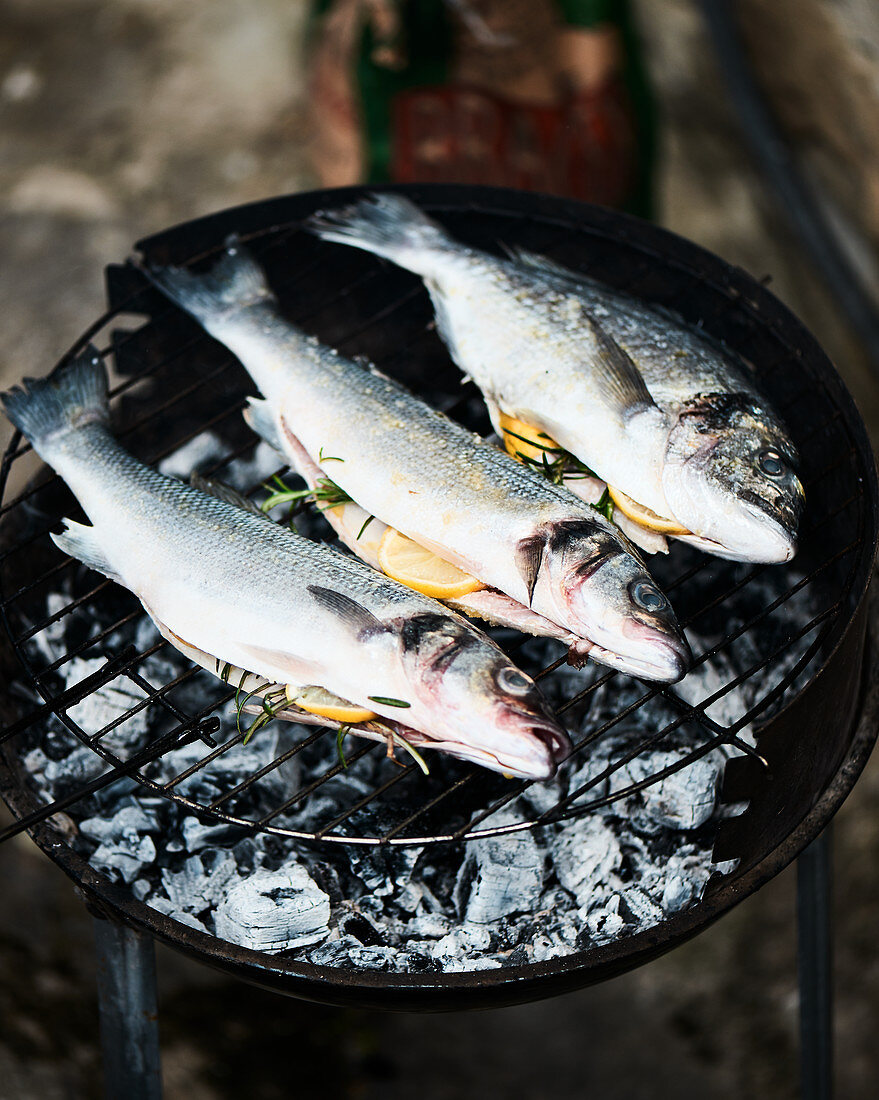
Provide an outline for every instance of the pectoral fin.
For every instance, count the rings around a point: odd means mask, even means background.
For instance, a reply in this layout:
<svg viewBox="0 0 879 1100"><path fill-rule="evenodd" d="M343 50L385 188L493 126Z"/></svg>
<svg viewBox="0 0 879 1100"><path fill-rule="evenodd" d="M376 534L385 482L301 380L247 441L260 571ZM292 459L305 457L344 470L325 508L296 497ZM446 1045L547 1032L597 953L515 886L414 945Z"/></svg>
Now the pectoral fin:
<svg viewBox="0 0 879 1100"><path fill-rule="evenodd" d="M524 538L519 541L517 549L517 563L520 574L525 582L528 599L528 607L531 606L534 592L542 564L546 541L545 535L538 533Z"/></svg>
<svg viewBox="0 0 879 1100"><path fill-rule="evenodd" d="M656 406L643 378L630 356L604 329L594 318L589 318L588 322L594 334L598 349L598 362L595 368L600 375L605 389L612 396L619 407L620 414L627 419L636 413Z"/></svg>
<svg viewBox="0 0 879 1100"><path fill-rule="evenodd" d="M336 615L361 637L378 632L385 632L388 628L373 613L351 598L335 590L316 585L308 585L307 589L319 604Z"/></svg>

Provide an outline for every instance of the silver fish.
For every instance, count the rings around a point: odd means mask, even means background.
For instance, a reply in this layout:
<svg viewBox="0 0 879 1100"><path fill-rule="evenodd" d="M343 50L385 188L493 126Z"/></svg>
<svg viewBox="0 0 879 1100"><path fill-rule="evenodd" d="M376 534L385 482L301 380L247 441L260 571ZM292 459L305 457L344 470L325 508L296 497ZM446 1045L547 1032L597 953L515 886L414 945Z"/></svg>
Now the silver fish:
<svg viewBox="0 0 879 1100"><path fill-rule="evenodd" d="M458 425L379 372L338 355L284 319L257 263L241 248L231 248L208 274L169 268L151 271L151 278L238 356L264 396L250 402L249 423L301 468L300 451L363 509L557 627L584 641L590 657L621 670L664 681L678 680L689 666L690 652L671 608L627 539L595 509L541 478L496 447Z"/></svg>
<svg viewBox="0 0 879 1100"><path fill-rule="evenodd" d="M492 642L460 616L346 556L148 468L123 450L110 433L106 373L95 349L89 349L56 377L29 381L2 396L8 417L71 488L94 526L67 521L65 532L51 537L60 548L133 591L162 631L188 646L276 683L320 686L393 722L401 720L426 736L430 746L499 771L528 778L548 778L570 748L566 734L549 713L536 685Z"/></svg>
<svg viewBox="0 0 879 1100"><path fill-rule="evenodd" d="M605 482L690 532L687 540L718 556L747 561L782 562L793 557L805 493L796 474L797 454L785 428L745 374L730 358L673 316L649 308L593 280L583 278L539 256L519 253L506 260L458 243L405 197L381 194L352 207L315 216L309 225L320 237L372 251L421 276L431 296L441 334L458 366L480 386L494 415L498 409L540 429L592 469Z"/></svg>

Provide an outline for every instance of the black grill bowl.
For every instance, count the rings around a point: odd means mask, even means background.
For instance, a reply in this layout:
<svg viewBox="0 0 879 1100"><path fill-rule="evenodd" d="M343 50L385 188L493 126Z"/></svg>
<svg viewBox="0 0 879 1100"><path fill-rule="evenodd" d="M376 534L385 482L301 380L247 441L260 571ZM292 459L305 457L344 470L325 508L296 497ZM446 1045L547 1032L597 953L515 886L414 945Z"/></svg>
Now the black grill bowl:
<svg viewBox="0 0 879 1100"><path fill-rule="evenodd" d="M778 598L737 629L750 634L760 659L738 676L766 686L753 710L728 729L708 731L705 745L729 742L746 720L755 724L760 761L747 755L729 761L724 778L723 800L748 803L746 812L723 823L716 836L715 859L738 861L735 871L712 878L699 904L639 934L546 963L463 974L398 974L324 968L242 949L163 917L91 868L67 843L62 827L43 823L30 830L37 844L80 885L96 908L220 969L279 991L319 1001L401 1009L480 1007L531 1000L596 982L643 963L690 937L776 874L818 834L842 802L866 761L876 732L860 719L870 679L866 592L877 545L877 488L873 456L862 422L844 386L815 340L772 295L742 272L675 235L617 213L569 201L497 189L436 185L401 189L467 242L496 252L501 243L535 250L651 302L673 309L752 365L761 388L785 418L802 455L808 503L800 552L791 567L777 567ZM307 215L361 198L361 188L284 197L223 212L151 237L138 246L149 262L208 265L233 233L257 253L287 315L348 355L362 354L474 428L488 424L432 330L430 305L418 279L371 256L318 241L300 228ZM59 367L97 333L113 330L121 314L144 314L151 320L133 331L111 331L107 351L120 375L115 412L125 446L153 462L210 424L228 445L230 455L246 453L254 443L237 412L251 387L239 363L151 288L134 265L108 269L109 312L93 324ZM45 614L45 595L66 563L45 535L63 515L78 515L67 489L41 469L22 492L20 474L28 450L16 435L4 456L0 479L0 603L4 628L2 657L7 683L35 688L77 736L88 736L70 721L53 693L51 671L36 666L23 650L23 638ZM391 843L462 842L489 829L468 813L468 788L480 787L477 769L442 771L429 813L416 777L402 776L396 810L417 790L407 811L384 835L353 836L329 823L304 843ZM720 563L677 545L667 559L652 561L684 621L723 620L725 603L768 569ZM805 588L815 609L801 661L783 678L769 674L780 649L799 642L783 630L786 602ZM18 818L39 808L22 768L15 729L0 749L0 792ZM30 707L10 687L2 697L3 722L11 727ZM95 580L82 601L128 600L113 585ZM581 799L550 812L533 824L587 811L598 800ZM118 621L134 620L142 612L134 599L119 604ZM253 827L227 806L215 815ZM776 616L774 633L762 630L768 615ZM495 805L513 796L501 787Z"/></svg>

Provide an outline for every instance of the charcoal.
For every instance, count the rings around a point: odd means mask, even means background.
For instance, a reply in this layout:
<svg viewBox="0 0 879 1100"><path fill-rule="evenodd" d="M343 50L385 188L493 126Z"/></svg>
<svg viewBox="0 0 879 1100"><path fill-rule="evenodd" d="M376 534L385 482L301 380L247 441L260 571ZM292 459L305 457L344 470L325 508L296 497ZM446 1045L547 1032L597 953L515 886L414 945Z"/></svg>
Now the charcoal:
<svg viewBox="0 0 879 1100"><path fill-rule="evenodd" d="M648 828L659 827L688 830L698 828L711 818L715 808L717 788L723 762L719 755L711 754L690 764L643 789L639 795L640 807L638 816ZM678 763L680 754L668 752L650 752L637 757L618 770L620 786L639 782L650 776Z"/></svg>
<svg viewBox="0 0 879 1100"><path fill-rule="evenodd" d="M406 925L407 932L410 937L442 937L448 934L452 924L448 918L439 913L427 913L409 920Z"/></svg>
<svg viewBox="0 0 879 1100"><path fill-rule="evenodd" d="M189 927L205 933L209 932L208 926L190 911L176 908L167 898L156 896L149 900L150 907L163 914Z"/></svg>
<svg viewBox="0 0 879 1100"><path fill-rule="evenodd" d="M631 923L636 924L651 925L660 922L664 915L662 906L654 901L644 890L637 887L629 887L622 893L622 907L626 910Z"/></svg>
<svg viewBox="0 0 879 1100"><path fill-rule="evenodd" d="M571 942L555 931L551 932L546 931L537 934L531 943L533 961L540 962L570 954L573 946Z"/></svg>
<svg viewBox="0 0 879 1100"><path fill-rule="evenodd" d="M337 939L329 939L309 950L309 961L316 965L340 968L345 968L351 965L350 951L361 946L358 940L352 936L342 936Z"/></svg>
<svg viewBox="0 0 879 1100"><path fill-rule="evenodd" d="M620 913L621 899L620 894L614 894L609 897L605 903L591 910L585 914L585 925L592 940L596 943L603 943L611 941L623 931L626 922Z"/></svg>
<svg viewBox="0 0 879 1100"><path fill-rule="evenodd" d="M128 843L119 839L99 845L91 854L90 861L97 868L108 872L111 878L117 877L112 873L117 870L126 883L131 883L139 876L144 867L152 863L156 857L156 848L153 840L148 834L137 838L136 842Z"/></svg>
<svg viewBox="0 0 879 1100"><path fill-rule="evenodd" d="M742 809L717 804L718 779L734 747L725 744L668 777L589 812L536 830L424 848L338 846L298 851L291 839L260 832L242 838L236 827L201 817L124 777L71 809L71 843L114 880L129 882L134 896L182 924L244 946L331 966L418 973L479 971L556 958L648 928L698 901L712 872L728 873L735 864L712 865L711 851L717 819ZM712 734L659 695L618 722L611 720L650 689L593 665L579 671L563 666L544 682L550 700L559 703L603 680L564 714L575 741L610 722L578 762L547 783L532 785L482 825L503 825L551 812L562 798L586 787L575 803L581 808L650 777L708 742ZM274 810L338 758L334 736L321 736L276 768L272 763L315 731L288 724L272 724L245 746L238 743L177 785L177 791L203 804L228 793L246 776L267 767L266 774L224 803L224 809L250 820ZM23 749L23 762L41 798L61 797L109 766L53 718ZM696 707L809 617L808 600L789 601L758 639L749 634L700 665L672 690ZM273 820L280 826L309 831L385 781L388 767L381 746L354 760L351 740L346 742L349 766ZM131 610L123 595L95 610L74 609L30 640L31 653L44 662ZM56 689L75 684L133 641L142 650L158 644L159 634L142 615L112 633L101 652L63 664L55 679ZM139 687L120 675L70 711L89 733L108 725L145 697ZM108 732L103 743L124 757L176 724L177 718L153 703ZM772 582L748 587L747 601L730 615L700 617L701 635L689 632L697 650L706 650L774 599ZM187 675L168 696L185 714L196 714L229 690L204 670ZM147 682L159 687L192 669L176 650L165 644L138 666ZM165 755L149 772L163 783L200 764L212 751L199 741ZM707 714L722 726L734 722L755 700L755 686L746 681L710 706ZM169 468L182 474L221 455L223 443L206 434L172 458ZM221 476L246 488L277 466L277 458L267 447L250 461L235 461ZM350 832L376 835L396 824L386 807L367 805L343 825ZM48 617L93 586L93 576L77 570L45 602ZM553 643L530 638L516 656L533 671L561 652ZM492 777L477 777L470 785L468 814L489 805L501 789ZM235 732L239 716L233 699L218 707L224 740ZM458 765L440 756L431 759L431 781L452 779ZM770 666L776 679L789 669L797 654L788 654ZM300 521L313 535L325 521L305 515ZM411 790L404 782L387 797L406 800Z"/></svg>
<svg viewBox="0 0 879 1100"><path fill-rule="evenodd" d="M31 644L47 664L54 662L60 649L66 648L66 635L68 627L64 616L58 620L51 623L32 637ZM59 592L50 592L46 599L46 617L50 618L62 611L70 603L70 597L66 594Z"/></svg>
<svg viewBox="0 0 879 1100"><path fill-rule="evenodd" d="M214 921L216 933L219 937L235 944L270 953L275 953L321 940L329 933L330 899L313 881L304 867L292 862L286 868L273 872L259 870L235 883L228 891L218 906ZM362 950L391 950L375 948Z"/></svg>
<svg viewBox="0 0 879 1100"><path fill-rule="evenodd" d="M144 699L147 692L125 677L118 676L90 693L79 703L68 709L68 716L88 734L94 734L102 730ZM147 708L143 708L118 725L101 740L107 747L125 750L141 743L147 730ZM76 657L65 665L65 686L69 688L101 669L107 662L102 658L82 658Z"/></svg>
<svg viewBox="0 0 879 1100"><path fill-rule="evenodd" d="M153 889L152 884L146 879L141 878L135 880L131 885L132 893L135 898L142 901L146 899Z"/></svg>
<svg viewBox="0 0 879 1100"><path fill-rule="evenodd" d="M491 941L491 935L484 925L466 923L458 926L440 939L433 947L431 954L437 958L453 958L485 952L489 948Z"/></svg>
<svg viewBox="0 0 879 1100"><path fill-rule="evenodd" d="M350 965L356 969L383 970L391 970L395 968L397 949L389 947L368 947L357 945L349 948L348 957Z"/></svg>
<svg viewBox="0 0 879 1100"><path fill-rule="evenodd" d="M191 815L184 818L181 825L183 844L188 851L194 852L202 848L210 846L216 841L229 838L235 831L234 827L227 824L204 824L197 818Z"/></svg>
<svg viewBox="0 0 879 1100"><path fill-rule="evenodd" d="M191 472L220 458L226 449L221 439L211 431L203 431L161 460L157 468L163 474L186 481L189 479Z"/></svg>
<svg viewBox="0 0 879 1100"><path fill-rule="evenodd" d="M531 833L527 831L474 840L469 845L459 881L469 882L464 910L465 919L474 923L487 924L514 913L532 910L539 896L543 883L545 858ZM516 819L505 811L488 818L486 824L497 826L514 823Z"/></svg>
<svg viewBox="0 0 879 1100"><path fill-rule="evenodd" d="M130 804L123 806L111 819L104 816L87 819L80 823L80 829L83 834L99 841L113 840L135 844L139 839L139 834L157 829L157 821L154 815L147 812L143 806L132 800Z"/></svg>
<svg viewBox="0 0 879 1100"><path fill-rule="evenodd" d="M229 852L207 849L199 855L188 858L179 872L162 871L162 883L166 894L173 905L178 909L197 913L219 904L224 897L231 883L238 878L238 869L234 858Z"/></svg>
<svg viewBox="0 0 879 1100"><path fill-rule="evenodd" d="M556 874L561 885L572 894L580 907L587 906L594 898L596 891L607 893L610 888L618 886L623 857L618 838L607 822L598 817L584 817L560 824L553 852L553 860Z"/></svg>

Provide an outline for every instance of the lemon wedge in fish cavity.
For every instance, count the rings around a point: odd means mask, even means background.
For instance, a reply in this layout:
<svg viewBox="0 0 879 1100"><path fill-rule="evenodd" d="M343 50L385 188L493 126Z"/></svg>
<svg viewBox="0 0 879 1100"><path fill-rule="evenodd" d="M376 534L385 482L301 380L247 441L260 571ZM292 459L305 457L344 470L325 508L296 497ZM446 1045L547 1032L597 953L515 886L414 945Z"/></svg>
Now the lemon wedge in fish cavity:
<svg viewBox="0 0 879 1100"><path fill-rule="evenodd" d="M641 526L662 534L674 536L691 533L675 521L660 516L648 508L638 503L619 490L608 485L608 492L616 507L627 517Z"/></svg>
<svg viewBox="0 0 879 1100"><path fill-rule="evenodd" d="M393 528L387 529L378 548L378 558L381 569L386 575L425 595L438 599L456 598L486 588L485 584L422 546Z"/></svg>
<svg viewBox="0 0 879 1100"><path fill-rule="evenodd" d="M553 458L562 450L556 442L537 428L507 414L499 413L499 423L502 430L505 449L515 458L541 460L548 452ZM608 485L608 492L615 505L626 517L643 527L659 533L672 536L690 534L688 530L673 520L664 518L645 506L641 505L620 490Z"/></svg>
<svg viewBox="0 0 879 1100"><path fill-rule="evenodd" d="M500 412L498 418L499 425L501 429L504 447L511 456L518 459L528 459L541 461L546 454L551 460L557 457L561 449L555 441L539 429L505 413Z"/></svg>
<svg viewBox="0 0 879 1100"><path fill-rule="evenodd" d="M376 713L338 697L324 688L317 686L286 685L286 695L289 702L310 713L346 724L353 724L369 721L378 717Z"/></svg>

